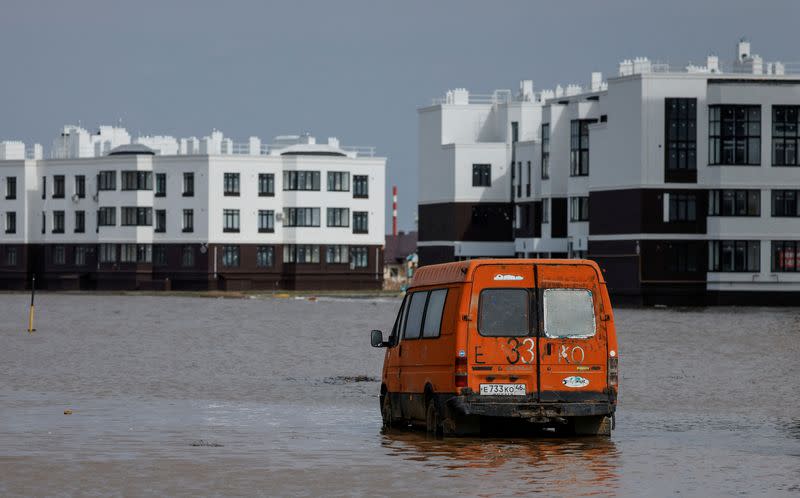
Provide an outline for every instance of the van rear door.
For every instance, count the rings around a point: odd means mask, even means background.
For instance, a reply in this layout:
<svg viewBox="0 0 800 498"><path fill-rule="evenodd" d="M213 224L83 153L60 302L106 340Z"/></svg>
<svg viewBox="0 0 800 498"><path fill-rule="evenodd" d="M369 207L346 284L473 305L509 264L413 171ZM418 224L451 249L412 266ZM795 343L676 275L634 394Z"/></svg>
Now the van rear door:
<svg viewBox="0 0 800 498"><path fill-rule="evenodd" d="M608 400L607 381L608 336L602 297L599 279L594 267L586 264L537 264L536 268L539 308L542 321L539 344L540 360L540 402L591 401Z"/></svg>
<svg viewBox="0 0 800 498"><path fill-rule="evenodd" d="M476 393L484 395L537 395L537 359L535 329L536 313L533 264L488 264L479 266L474 270L468 329L467 350L468 386Z"/></svg>

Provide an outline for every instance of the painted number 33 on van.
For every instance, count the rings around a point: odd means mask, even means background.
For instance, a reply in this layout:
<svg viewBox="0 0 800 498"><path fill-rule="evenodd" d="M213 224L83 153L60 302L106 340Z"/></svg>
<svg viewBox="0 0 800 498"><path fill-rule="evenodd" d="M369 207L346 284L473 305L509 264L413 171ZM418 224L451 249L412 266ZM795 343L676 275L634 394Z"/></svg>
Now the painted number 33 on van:
<svg viewBox="0 0 800 498"><path fill-rule="evenodd" d="M420 267L402 303L388 338L379 330L372 330L371 345L386 348L380 394L380 407L384 428L419 426L436 435L480 433L508 427L524 430L534 425L576 435L610 435L614 422L618 389L618 350L612 310L602 272L593 261L583 260L477 260Z"/></svg>

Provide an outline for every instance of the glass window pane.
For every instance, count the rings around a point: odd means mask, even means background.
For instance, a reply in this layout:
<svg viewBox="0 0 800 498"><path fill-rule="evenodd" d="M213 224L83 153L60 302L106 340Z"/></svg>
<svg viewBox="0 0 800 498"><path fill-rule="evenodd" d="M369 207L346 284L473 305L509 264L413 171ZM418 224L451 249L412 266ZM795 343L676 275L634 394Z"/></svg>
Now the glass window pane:
<svg viewBox="0 0 800 498"><path fill-rule="evenodd" d="M439 289L431 292L425 316L425 320L423 328L423 337L438 337L440 334L441 320L447 294L447 289Z"/></svg>
<svg viewBox="0 0 800 498"><path fill-rule="evenodd" d="M412 295L405 326L404 335L404 339L417 339L420 335L424 310L428 292L417 292Z"/></svg>
<svg viewBox="0 0 800 498"><path fill-rule="evenodd" d="M591 291L583 289L545 289L543 301L544 313L544 331L546 337L555 338L569 337L582 338L594 336L596 329L592 295Z"/></svg>
<svg viewBox="0 0 800 498"><path fill-rule="evenodd" d="M482 291L480 295L478 327L480 334L484 336L524 336L529 334L529 295L526 289L487 289Z"/></svg>

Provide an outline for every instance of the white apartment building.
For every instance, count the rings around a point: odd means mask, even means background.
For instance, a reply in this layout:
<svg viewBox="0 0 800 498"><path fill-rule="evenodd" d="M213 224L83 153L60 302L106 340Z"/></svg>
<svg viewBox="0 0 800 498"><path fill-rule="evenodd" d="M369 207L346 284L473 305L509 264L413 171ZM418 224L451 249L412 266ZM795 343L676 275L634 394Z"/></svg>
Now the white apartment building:
<svg viewBox="0 0 800 498"><path fill-rule="evenodd" d="M446 98L419 110L420 150L419 264L480 257L588 257L598 262L616 300L658 304L747 302L796 303L800 297L800 131L800 76L780 62L766 63L751 51L749 42L740 41L732 64L721 64L718 57L709 55L706 65L677 68L640 58L620 62L618 74L604 82L601 73L594 73L587 88L574 85L534 93L529 82L524 80L518 93L497 90L491 97L473 96L463 89L448 92Z"/></svg>
<svg viewBox="0 0 800 498"><path fill-rule="evenodd" d="M202 140L144 136L132 141L124 129L104 127L94 136L77 127L67 127L55 144L51 159L0 159L0 288L24 288L35 275L38 286L54 289L269 289L382 288L385 221L385 158L375 156L372 148L341 147L335 138L319 144L309 135L279 137L269 146L252 137L246 144L236 144L216 131Z"/></svg>

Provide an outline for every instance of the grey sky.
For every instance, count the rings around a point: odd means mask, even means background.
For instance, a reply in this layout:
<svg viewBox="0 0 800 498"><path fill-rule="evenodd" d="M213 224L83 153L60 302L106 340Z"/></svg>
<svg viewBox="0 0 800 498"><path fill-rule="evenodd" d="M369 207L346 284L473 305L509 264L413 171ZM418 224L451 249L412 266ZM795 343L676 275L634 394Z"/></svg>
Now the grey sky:
<svg viewBox="0 0 800 498"><path fill-rule="evenodd" d="M516 89L520 79L533 79L536 90L573 82L586 84L591 70L614 71L618 60L642 55L674 64L701 63L711 51L730 61L739 36L748 36L755 51L767 60L800 61L800 3L793 1L584 1L529 2L419 1L167 1L59 1L3 0L0 10L0 41L3 63L0 80L0 138L42 142L47 149L62 124L80 122L89 129L121 120L131 133L205 136L215 127L239 142L254 134L267 140L275 135L308 131L320 138L337 135L345 145L374 145L388 159L387 203L392 183L400 188L400 229L413 229L416 212L417 129L416 108L460 85L480 94L499 88ZM387 210L387 231L392 226Z"/></svg>

